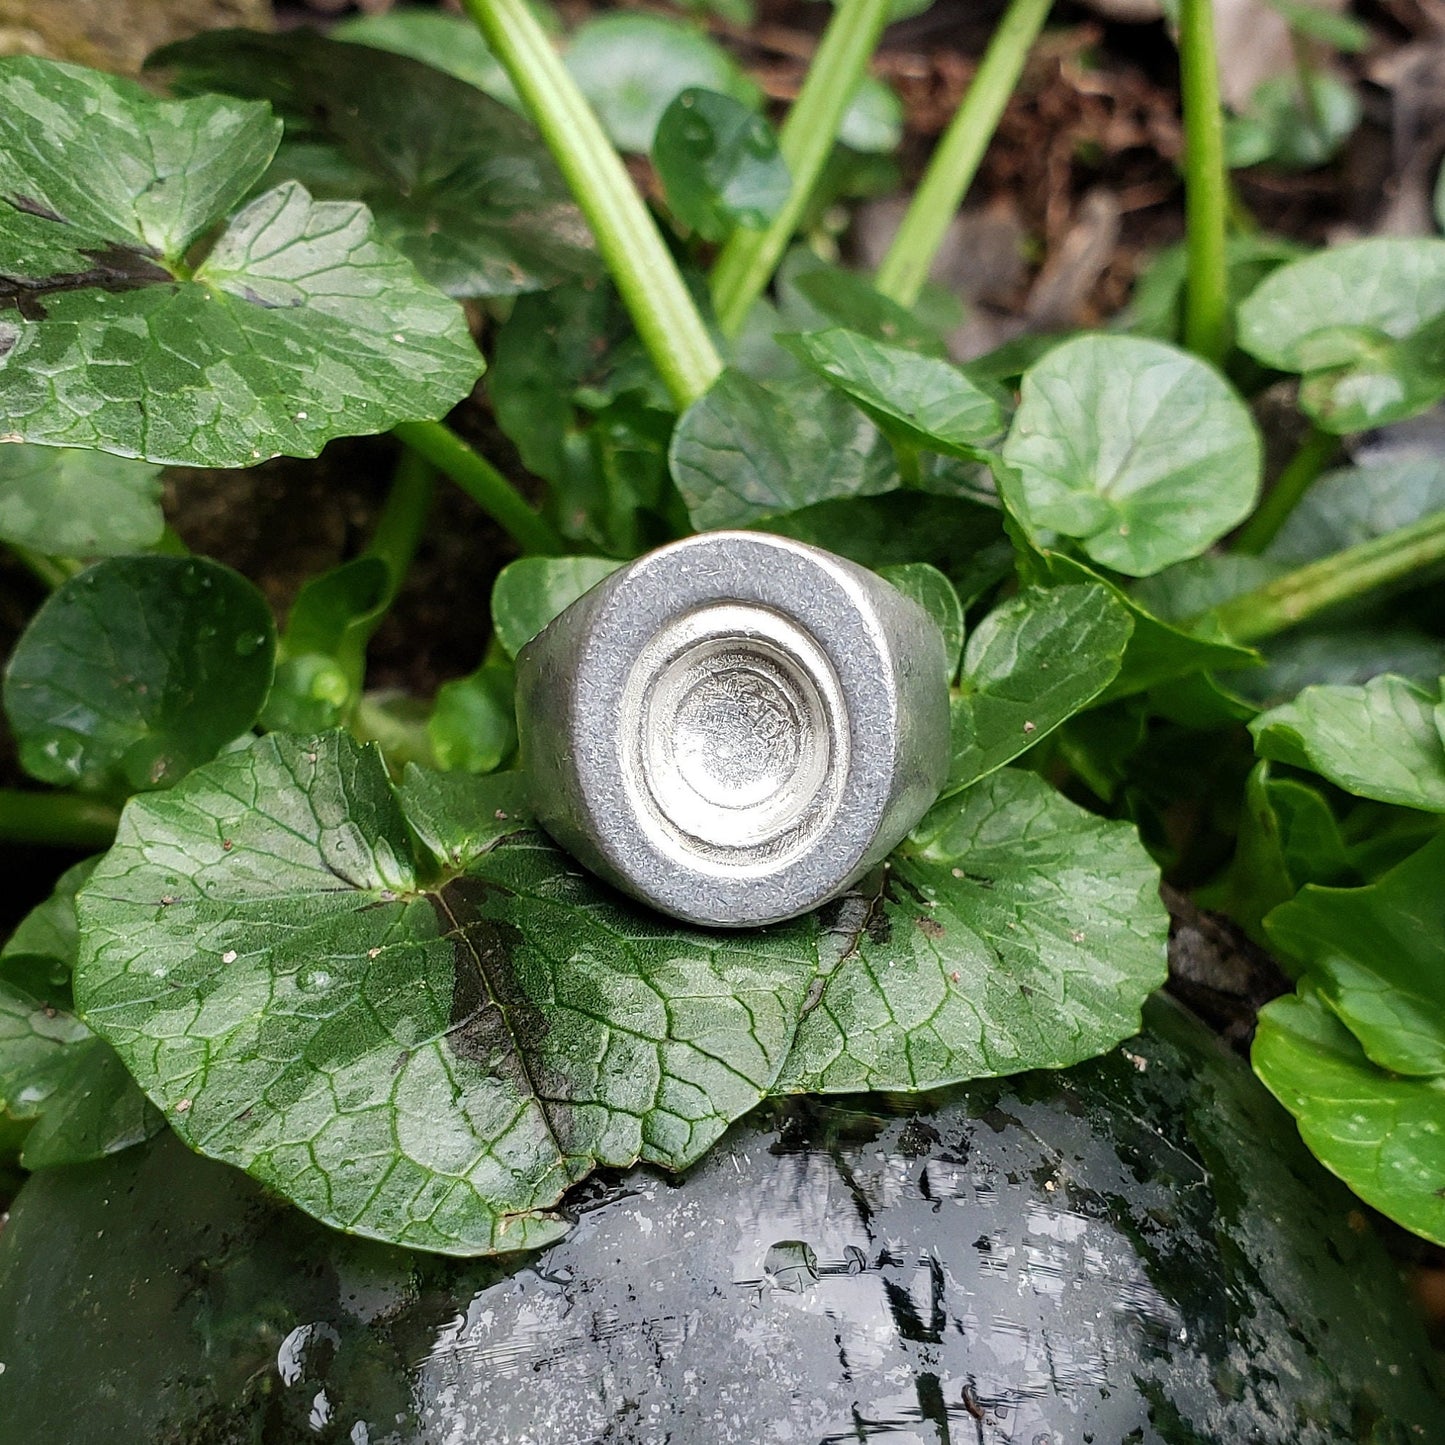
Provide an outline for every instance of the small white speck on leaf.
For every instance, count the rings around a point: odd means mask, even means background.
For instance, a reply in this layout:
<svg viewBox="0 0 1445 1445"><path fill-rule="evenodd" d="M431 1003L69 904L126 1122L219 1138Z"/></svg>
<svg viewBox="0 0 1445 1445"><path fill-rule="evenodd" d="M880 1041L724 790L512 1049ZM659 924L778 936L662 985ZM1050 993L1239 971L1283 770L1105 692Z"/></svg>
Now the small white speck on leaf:
<svg viewBox="0 0 1445 1445"><path fill-rule="evenodd" d="M1033 721L1026 720L1022 725L1022 729L1025 734L1031 734L1037 730L1036 725Z"/></svg>
<svg viewBox="0 0 1445 1445"><path fill-rule="evenodd" d="M222 954L222 962L226 964L230 964L236 961L238 954L236 950L232 949Z"/></svg>
<svg viewBox="0 0 1445 1445"><path fill-rule="evenodd" d="M192 1106L192 1100L188 1098L178 1102L175 1107L176 1114L183 1114L189 1111Z"/></svg>

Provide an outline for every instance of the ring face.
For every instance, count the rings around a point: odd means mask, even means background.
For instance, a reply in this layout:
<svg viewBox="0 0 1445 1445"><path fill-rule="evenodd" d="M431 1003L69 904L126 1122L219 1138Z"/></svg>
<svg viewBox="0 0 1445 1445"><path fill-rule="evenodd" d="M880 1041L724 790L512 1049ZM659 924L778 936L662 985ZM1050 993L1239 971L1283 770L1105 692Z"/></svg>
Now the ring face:
<svg viewBox="0 0 1445 1445"><path fill-rule="evenodd" d="M624 687L621 725L629 797L654 840L677 849L697 867L742 874L775 869L809 847L832 822L840 802L849 759L846 710L834 667L806 630L781 613L751 604L726 601L693 609L665 623L641 650Z"/></svg>
<svg viewBox="0 0 1445 1445"><path fill-rule="evenodd" d="M665 913L703 924L744 927L795 916L835 896L893 846L931 803L947 771L948 707L942 641L931 618L873 574L818 549L762 533L709 533L661 549L609 576L552 623L518 655L518 708L524 761L539 822L593 870Z"/></svg>

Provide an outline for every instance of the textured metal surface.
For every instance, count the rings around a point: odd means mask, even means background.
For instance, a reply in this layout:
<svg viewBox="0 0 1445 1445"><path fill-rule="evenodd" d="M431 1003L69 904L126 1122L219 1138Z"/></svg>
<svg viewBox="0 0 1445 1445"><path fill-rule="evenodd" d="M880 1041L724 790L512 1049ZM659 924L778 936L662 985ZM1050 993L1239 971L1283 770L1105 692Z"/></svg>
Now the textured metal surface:
<svg viewBox="0 0 1445 1445"><path fill-rule="evenodd" d="M788 539L752 532L714 532L667 546L614 573L557 618L518 656L518 711L523 757L539 819L552 835L598 874L667 914L704 924L748 927L806 912L840 892L889 852L923 814L943 784L948 762L948 704L942 639L929 615L879 577L836 556Z"/></svg>

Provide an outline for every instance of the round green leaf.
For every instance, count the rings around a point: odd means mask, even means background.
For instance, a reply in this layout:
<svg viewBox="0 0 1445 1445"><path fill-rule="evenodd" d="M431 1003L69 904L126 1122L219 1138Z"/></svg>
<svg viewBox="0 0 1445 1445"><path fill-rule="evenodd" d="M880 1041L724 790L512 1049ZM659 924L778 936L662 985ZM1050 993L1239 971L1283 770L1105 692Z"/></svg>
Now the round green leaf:
<svg viewBox="0 0 1445 1445"><path fill-rule="evenodd" d="M522 558L508 565L498 576L492 593L492 617L497 640L509 656L513 657L552 620L585 593L622 564L609 558L575 556L556 558Z"/></svg>
<svg viewBox="0 0 1445 1445"><path fill-rule="evenodd" d="M675 217L708 240L721 241L737 226L761 231L772 221L788 198L792 180L771 127L756 111L728 96L692 88L682 91L661 115L652 147L652 159Z"/></svg>
<svg viewBox="0 0 1445 1445"><path fill-rule="evenodd" d="M147 556L104 560L63 584L39 610L15 647L4 680L4 704L26 771L45 782L133 790L167 786L254 725L266 698L274 666L275 628L269 608L256 588L233 570L206 559Z"/></svg>
<svg viewBox="0 0 1445 1445"><path fill-rule="evenodd" d="M517 733L514 696L515 678L511 665L487 663L466 677L446 683L438 690L433 710L426 726L435 763L444 770L488 774L502 765L517 748Z"/></svg>
<svg viewBox="0 0 1445 1445"><path fill-rule="evenodd" d="M210 238L230 207L255 184L273 154L281 129L266 107L212 96L177 102L157 100L130 81L26 57L0 59L0 406L8 439L88 447L164 463L230 467L285 453L310 457L334 436L386 430L400 421L440 416L468 392L483 367L461 311L380 240L370 214L360 204L315 202L300 184L283 184L251 201ZM202 236L207 249L197 263L192 245Z"/></svg>
<svg viewBox="0 0 1445 1445"><path fill-rule="evenodd" d="M1250 724L1260 756L1313 771L1355 795L1431 812L1445 813L1445 743L1442 739L1440 689L1423 687L1399 676L1381 675L1360 686L1320 685L1305 688L1296 698L1261 715Z"/></svg>
<svg viewBox="0 0 1445 1445"><path fill-rule="evenodd" d="M1345 433L1399 420L1428 408L1445 395L1445 239L1380 237L1324 250L1275 270L1242 304L1238 313L1239 344L1266 365L1305 376L1300 404L1327 430Z"/></svg>
<svg viewBox="0 0 1445 1445"><path fill-rule="evenodd" d="M1018 474L1017 502L1028 529L1076 538L1092 560L1131 575L1146 575L1200 553L1247 516L1257 500L1261 471L1261 443L1247 407L1226 381L1208 365L1161 342L1120 336L1086 335L1055 347L1024 373L1020 403L1002 453Z"/></svg>
<svg viewBox="0 0 1445 1445"><path fill-rule="evenodd" d="M742 72L730 55L694 25L655 14L603 14L579 26L565 55L566 65L613 141L622 150L646 154L651 150L660 120L673 99L683 90L696 88L718 93L755 107L761 98L757 87Z"/></svg>
<svg viewBox="0 0 1445 1445"><path fill-rule="evenodd" d="M937 624L943 637L947 677L950 683L957 672L965 635L964 609L955 586L939 569L927 563L915 562L877 568L879 573L893 586L924 608Z"/></svg>
<svg viewBox="0 0 1445 1445"><path fill-rule="evenodd" d="M375 13L353 15L330 27L329 35L336 40L405 55L465 81L498 100L521 111L521 103L501 63L496 58L476 25L468 18L434 9L406 6Z"/></svg>
<svg viewBox="0 0 1445 1445"><path fill-rule="evenodd" d="M142 550L156 543L163 532L160 469L148 463L89 450L0 444L0 539L58 557L101 557Z"/></svg>
<svg viewBox="0 0 1445 1445"><path fill-rule="evenodd" d="M851 149L866 154L891 154L901 143L904 131L904 109L898 95L887 83L872 75L865 75L859 82L841 120L838 140Z"/></svg>
<svg viewBox="0 0 1445 1445"><path fill-rule="evenodd" d="M1445 1246L1445 1078L1398 1078L1372 1064L1355 1038L1308 985L1299 995L1276 1000L1262 1010L1251 1057L1257 1075L1297 1120L1303 1139L1318 1159L1369 1203L1402 1226Z"/></svg>

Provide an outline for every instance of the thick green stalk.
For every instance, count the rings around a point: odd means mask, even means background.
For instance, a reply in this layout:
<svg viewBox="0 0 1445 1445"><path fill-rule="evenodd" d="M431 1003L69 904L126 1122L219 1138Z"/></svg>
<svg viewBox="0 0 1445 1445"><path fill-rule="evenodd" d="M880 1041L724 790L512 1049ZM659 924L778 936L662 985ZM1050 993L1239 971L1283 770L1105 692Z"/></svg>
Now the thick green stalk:
<svg viewBox="0 0 1445 1445"><path fill-rule="evenodd" d="M971 184L1020 75L1028 53L1049 14L1051 0L1010 0L964 99L934 153L874 282L878 290L903 306L912 306L918 299L940 245Z"/></svg>
<svg viewBox="0 0 1445 1445"><path fill-rule="evenodd" d="M17 560L46 588L53 590L83 570L83 564L73 559L51 556L17 544L12 544L10 550Z"/></svg>
<svg viewBox="0 0 1445 1445"><path fill-rule="evenodd" d="M735 335L772 276L808 204L835 143L845 113L886 23L891 0L841 0L816 52L804 84L782 128L778 143L791 175L790 197L766 231L738 230L719 255L710 277L717 322L725 337Z"/></svg>
<svg viewBox="0 0 1445 1445"><path fill-rule="evenodd" d="M113 840L119 818L119 812L107 803L75 793L57 792L33 792L0 788L0 841L51 845L87 850L105 849Z"/></svg>
<svg viewBox="0 0 1445 1445"><path fill-rule="evenodd" d="M1308 435L1283 469L1255 512L1241 530L1233 549L1248 555L1260 554L1275 537L1296 506L1339 450L1339 438L1312 427Z"/></svg>
<svg viewBox="0 0 1445 1445"><path fill-rule="evenodd" d="M1188 265L1184 305L1184 339L1187 347L1205 360L1220 366L1228 352L1231 336L1227 285L1226 224L1230 203L1230 187L1225 161L1223 119L1220 98L1212 0L1180 0L1179 41L1185 146L1186 244Z"/></svg>
<svg viewBox="0 0 1445 1445"><path fill-rule="evenodd" d="M723 367L706 326L652 218L598 120L524 0L465 0L466 7L503 65L558 164L575 199L591 225L606 264L642 340L679 409L685 408L708 390Z"/></svg>
<svg viewBox="0 0 1445 1445"><path fill-rule="evenodd" d="M394 596L411 565L431 508L435 489L435 473L433 468L419 453L403 447L387 498L366 551L386 562L391 575L390 594Z"/></svg>
<svg viewBox="0 0 1445 1445"><path fill-rule="evenodd" d="M1401 582L1426 569L1445 561L1445 512L1436 513L1411 525L1297 569L1219 606L1213 615L1236 641L1249 644L1279 633L1332 606L1341 604L1388 585Z"/></svg>
<svg viewBox="0 0 1445 1445"><path fill-rule="evenodd" d="M560 534L523 499L511 484L497 469L441 422L406 422L394 428L394 436L457 484L512 536L525 552L559 554L568 550Z"/></svg>

